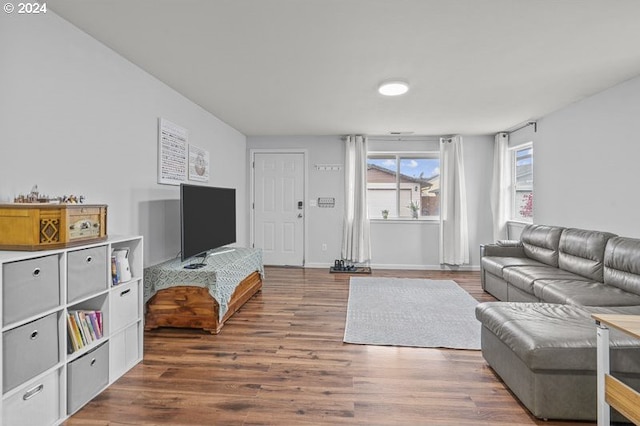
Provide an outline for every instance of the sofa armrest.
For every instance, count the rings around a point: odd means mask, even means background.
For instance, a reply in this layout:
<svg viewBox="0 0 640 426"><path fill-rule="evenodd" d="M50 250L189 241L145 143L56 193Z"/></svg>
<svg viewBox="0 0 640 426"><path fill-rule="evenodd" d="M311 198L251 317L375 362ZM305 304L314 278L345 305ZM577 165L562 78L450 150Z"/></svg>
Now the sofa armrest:
<svg viewBox="0 0 640 426"><path fill-rule="evenodd" d="M524 247L523 243L519 240L498 240L496 243L497 246L504 247Z"/></svg>
<svg viewBox="0 0 640 426"><path fill-rule="evenodd" d="M521 245L508 245L490 244L481 245L481 257L487 256L502 257L526 257L523 246Z"/></svg>

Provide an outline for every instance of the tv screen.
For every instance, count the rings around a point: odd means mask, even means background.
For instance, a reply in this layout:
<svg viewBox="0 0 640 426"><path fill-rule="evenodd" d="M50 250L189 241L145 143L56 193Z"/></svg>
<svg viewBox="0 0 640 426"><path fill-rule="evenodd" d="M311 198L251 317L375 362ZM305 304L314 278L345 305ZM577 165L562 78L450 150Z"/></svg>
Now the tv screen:
<svg viewBox="0 0 640 426"><path fill-rule="evenodd" d="M182 261L194 256L202 254L210 250L236 242L236 210L235 189L181 184L180 208L181 228L181 255Z"/></svg>

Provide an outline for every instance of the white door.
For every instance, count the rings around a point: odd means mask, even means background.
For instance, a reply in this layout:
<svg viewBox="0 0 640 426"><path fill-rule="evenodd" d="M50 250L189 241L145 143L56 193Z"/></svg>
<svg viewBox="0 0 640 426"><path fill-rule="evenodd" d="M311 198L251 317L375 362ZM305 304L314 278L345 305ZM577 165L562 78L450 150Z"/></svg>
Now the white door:
<svg viewBox="0 0 640 426"><path fill-rule="evenodd" d="M263 249L263 262L267 265L303 266L304 258L304 153L254 153L254 247Z"/></svg>

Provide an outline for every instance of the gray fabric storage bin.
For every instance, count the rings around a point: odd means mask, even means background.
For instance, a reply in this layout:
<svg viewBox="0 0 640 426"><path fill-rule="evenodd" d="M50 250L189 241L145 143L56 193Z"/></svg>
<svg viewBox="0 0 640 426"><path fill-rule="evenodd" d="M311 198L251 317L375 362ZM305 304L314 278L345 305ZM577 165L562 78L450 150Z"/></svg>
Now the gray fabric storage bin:
<svg viewBox="0 0 640 426"><path fill-rule="evenodd" d="M59 255L50 255L43 257L14 262L6 264L3 269L3 325L7 325L56 307L60 304Z"/></svg>
<svg viewBox="0 0 640 426"><path fill-rule="evenodd" d="M68 388L67 411L70 415L90 400L95 397L98 392L108 384L109 374L109 343L108 341L73 361L69 363L67 371L67 384Z"/></svg>
<svg viewBox="0 0 640 426"><path fill-rule="evenodd" d="M56 424L61 415L60 410L60 369L52 371L36 381L22 385L18 391L3 401L3 410L1 423L8 426L15 425L51 425Z"/></svg>
<svg viewBox="0 0 640 426"><path fill-rule="evenodd" d="M68 302L72 302L97 292L108 289L108 259L107 246L99 246L91 248L68 252L67 265L67 298Z"/></svg>
<svg viewBox="0 0 640 426"><path fill-rule="evenodd" d="M3 333L3 393L43 372L59 362L59 343L57 314L53 313L44 317Z"/></svg>

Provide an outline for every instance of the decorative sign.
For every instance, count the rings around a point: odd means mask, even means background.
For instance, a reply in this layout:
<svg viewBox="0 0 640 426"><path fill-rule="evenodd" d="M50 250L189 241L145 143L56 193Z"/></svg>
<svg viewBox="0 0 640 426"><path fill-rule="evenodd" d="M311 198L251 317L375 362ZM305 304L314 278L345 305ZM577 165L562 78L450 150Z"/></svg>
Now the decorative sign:
<svg viewBox="0 0 640 426"><path fill-rule="evenodd" d="M185 129L167 120L160 118L159 123L158 156L158 183L163 184L178 185L187 180L187 153L188 131Z"/></svg>
<svg viewBox="0 0 640 426"><path fill-rule="evenodd" d="M189 179L193 181L209 182L209 152L203 149L190 145L189 146Z"/></svg>

